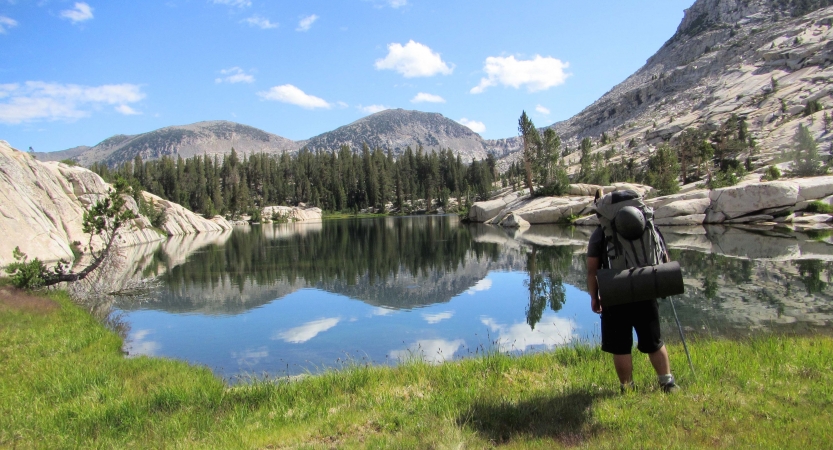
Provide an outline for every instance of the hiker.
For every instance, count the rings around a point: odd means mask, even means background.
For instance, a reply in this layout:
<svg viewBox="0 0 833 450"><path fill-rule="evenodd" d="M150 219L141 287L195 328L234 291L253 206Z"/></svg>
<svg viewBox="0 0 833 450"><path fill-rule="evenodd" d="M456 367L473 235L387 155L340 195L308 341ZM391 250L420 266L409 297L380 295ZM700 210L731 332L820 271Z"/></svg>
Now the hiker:
<svg viewBox="0 0 833 450"><path fill-rule="evenodd" d="M599 269L620 269L645 266L644 262L635 262L624 255L615 255L624 248L643 249L641 253L646 254L643 239L653 242L656 249L655 261L646 263L651 265L669 261L664 241L650 220L646 223L644 216L653 217L652 209L645 206L640 196L633 191L619 191L602 196L598 191L596 195L596 210L601 224L590 237L587 252L587 281L592 310L601 315L601 328L602 350L613 355L613 360L622 393L633 388L632 363L633 330L636 330L639 351L648 355L651 363L657 374L660 387L666 392L672 392L678 389L671 371L667 350L661 338L657 298L626 303L603 306L596 274ZM617 233L616 223L610 216L606 219L603 213L625 209L620 203L632 204L643 216L636 226L638 236L629 243L611 243L616 239L622 239ZM620 223L619 232L626 228ZM635 239L637 245L622 245L632 244Z"/></svg>

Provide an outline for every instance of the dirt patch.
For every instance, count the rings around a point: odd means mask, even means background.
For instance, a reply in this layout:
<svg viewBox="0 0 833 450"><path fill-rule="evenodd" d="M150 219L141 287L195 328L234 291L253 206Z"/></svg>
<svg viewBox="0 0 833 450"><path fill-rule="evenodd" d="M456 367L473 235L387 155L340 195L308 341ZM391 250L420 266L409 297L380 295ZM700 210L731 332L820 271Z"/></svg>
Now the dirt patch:
<svg viewBox="0 0 833 450"><path fill-rule="evenodd" d="M12 287L0 287L0 312L4 309L20 310L38 314L46 314L58 309L59 305L50 299L29 294L25 291Z"/></svg>

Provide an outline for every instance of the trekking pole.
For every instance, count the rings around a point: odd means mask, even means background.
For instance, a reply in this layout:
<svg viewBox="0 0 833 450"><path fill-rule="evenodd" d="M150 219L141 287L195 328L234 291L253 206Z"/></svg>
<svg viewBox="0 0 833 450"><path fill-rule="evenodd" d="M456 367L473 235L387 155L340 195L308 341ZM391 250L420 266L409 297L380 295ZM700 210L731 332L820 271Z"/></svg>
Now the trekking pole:
<svg viewBox="0 0 833 450"><path fill-rule="evenodd" d="M692 374L692 375L696 377L696 375L688 348L685 339L682 327L677 314L673 299L670 295L668 298L672 308L676 322L677 323L680 335L684 348L688 361Z"/></svg>

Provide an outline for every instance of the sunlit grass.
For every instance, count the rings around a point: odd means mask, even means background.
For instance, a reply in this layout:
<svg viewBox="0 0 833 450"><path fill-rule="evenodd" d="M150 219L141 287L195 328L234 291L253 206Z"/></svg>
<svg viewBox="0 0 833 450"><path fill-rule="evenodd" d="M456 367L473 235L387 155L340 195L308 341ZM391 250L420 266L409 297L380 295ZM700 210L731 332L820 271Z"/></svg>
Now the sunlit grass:
<svg viewBox="0 0 833 450"><path fill-rule="evenodd" d="M645 357L635 357L636 392L620 395L610 359L596 347L581 345L533 355L509 356L490 350L476 357L434 366L415 359L393 368L370 366L356 362L341 369L292 381L262 379L229 387L205 368L165 359L141 357L128 359L121 356L121 340L60 294L52 295L61 307L45 312L0 306L0 447L87 447L324 448L548 448L577 445L593 448L823 448L831 446L830 424L833 414L833 340L829 337L760 337L741 341L699 340L690 343L698 378L692 378L681 348L672 345L670 352L682 392L667 396L658 390L653 372Z"/></svg>

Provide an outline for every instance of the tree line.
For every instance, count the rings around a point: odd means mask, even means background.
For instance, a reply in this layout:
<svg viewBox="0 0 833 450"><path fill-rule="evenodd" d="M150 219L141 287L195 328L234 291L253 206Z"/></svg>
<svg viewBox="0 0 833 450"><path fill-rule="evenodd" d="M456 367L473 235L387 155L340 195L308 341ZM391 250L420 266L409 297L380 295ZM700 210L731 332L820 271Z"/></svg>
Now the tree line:
<svg viewBox="0 0 833 450"><path fill-rule="evenodd" d="M438 207L450 208L452 197L462 204L487 197L497 173L496 162L493 156L466 164L450 149L427 153L421 146L414 151L410 146L396 159L391 152L365 146L358 152L344 145L338 151L310 150L305 148L294 154L273 155L261 153L240 156L233 147L229 155L225 157L201 155L188 158L164 156L159 160L143 161L140 156L113 168L98 162L90 168L109 182L121 177L138 192L143 190L180 204L195 212L210 216L220 214L232 216L253 211L266 206L308 204L333 212L354 212L371 208L379 213L394 210L406 213Z"/></svg>

